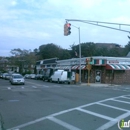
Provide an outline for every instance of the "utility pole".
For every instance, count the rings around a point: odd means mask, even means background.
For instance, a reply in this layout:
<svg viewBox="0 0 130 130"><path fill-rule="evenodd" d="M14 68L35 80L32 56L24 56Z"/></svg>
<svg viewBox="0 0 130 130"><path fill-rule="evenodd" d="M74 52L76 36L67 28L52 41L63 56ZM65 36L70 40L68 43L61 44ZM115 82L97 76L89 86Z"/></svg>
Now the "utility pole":
<svg viewBox="0 0 130 130"><path fill-rule="evenodd" d="M81 49L80 36L80 27L78 28L79 34L79 67L80 65L79 70L79 84L81 84Z"/></svg>

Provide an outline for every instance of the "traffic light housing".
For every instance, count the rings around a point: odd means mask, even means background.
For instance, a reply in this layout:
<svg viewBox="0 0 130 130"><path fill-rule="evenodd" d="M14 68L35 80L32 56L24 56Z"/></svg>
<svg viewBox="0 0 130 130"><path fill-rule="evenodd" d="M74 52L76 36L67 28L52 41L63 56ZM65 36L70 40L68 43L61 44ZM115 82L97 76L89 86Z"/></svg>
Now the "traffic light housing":
<svg viewBox="0 0 130 130"><path fill-rule="evenodd" d="M87 57L86 62L86 67L89 63L89 59Z"/></svg>
<svg viewBox="0 0 130 130"><path fill-rule="evenodd" d="M90 56L90 62L94 61L93 60L92 56L91 58Z"/></svg>
<svg viewBox="0 0 130 130"><path fill-rule="evenodd" d="M70 23L66 23L65 25L64 23L64 36L67 36L71 34L71 30L70 32L71 28L71 24Z"/></svg>

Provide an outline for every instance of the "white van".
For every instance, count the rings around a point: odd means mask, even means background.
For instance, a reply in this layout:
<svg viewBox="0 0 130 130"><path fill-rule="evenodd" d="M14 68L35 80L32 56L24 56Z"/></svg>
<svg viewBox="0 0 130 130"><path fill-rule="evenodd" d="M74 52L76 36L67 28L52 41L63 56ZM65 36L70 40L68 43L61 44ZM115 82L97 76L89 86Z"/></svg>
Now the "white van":
<svg viewBox="0 0 130 130"><path fill-rule="evenodd" d="M56 82L61 83L67 82L69 84L71 81L71 79L69 75L69 72L64 70L57 70L57 72L56 70L52 76L51 76L50 80L52 83L52 81Z"/></svg>

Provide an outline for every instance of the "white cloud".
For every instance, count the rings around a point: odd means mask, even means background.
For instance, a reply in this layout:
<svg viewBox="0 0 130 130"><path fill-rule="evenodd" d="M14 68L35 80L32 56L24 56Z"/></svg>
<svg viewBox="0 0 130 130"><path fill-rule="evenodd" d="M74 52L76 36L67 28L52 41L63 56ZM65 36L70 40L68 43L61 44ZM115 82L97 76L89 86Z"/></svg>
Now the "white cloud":
<svg viewBox="0 0 130 130"><path fill-rule="evenodd" d="M16 6L17 5L17 1L16 0L12 0L11 3L12 6Z"/></svg>
<svg viewBox="0 0 130 130"><path fill-rule="evenodd" d="M24 39L22 46L18 44L20 44L18 40L16 42L18 46L22 47L27 46L26 39L32 39L31 44L28 40L28 47L33 47L34 44L38 47L39 44L36 44L37 41L40 43L47 43L51 42L62 45L60 47L68 48L74 42L78 45L78 31L76 28L72 27L71 31L71 35L67 37L64 37L63 32L63 26L65 22L65 19L80 19L93 20L111 22L126 23L130 23L129 10L130 0L108 0L110 1L102 0L47 0L24 0L20 1L16 0L8 0L9 2L3 1L5 0L0 0L1 4L0 5L0 25L1 23L0 30L0 36L8 39L10 37L17 39ZM120 32L118 36L114 36L117 34L112 32L114 31L99 27L79 22L70 21L70 23L76 26L81 28L81 42L87 42L89 41L94 42L96 41L101 42L109 41L118 42L126 42L124 38L126 34L125 33L123 38ZM33 40L37 40L35 42ZM4 46L4 44L1 45ZM4 41L7 42L9 41ZM25 41L25 45L24 44Z"/></svg>

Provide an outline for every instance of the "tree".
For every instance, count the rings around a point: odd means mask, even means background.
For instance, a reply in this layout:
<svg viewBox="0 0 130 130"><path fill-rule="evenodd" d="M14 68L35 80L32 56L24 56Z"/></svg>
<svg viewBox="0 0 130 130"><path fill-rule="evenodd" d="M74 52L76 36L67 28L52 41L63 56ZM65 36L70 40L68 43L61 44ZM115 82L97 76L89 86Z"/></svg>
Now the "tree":
<svg viewBox="0 0 130 130"><path fill-rule="evenodd" d="M125 45L125 50L124 48L125 57L130 51L130 37L128 35L129 41L127 45Z"/></svg>
<svg viewBox="0 0 130 130"><path fill-rule="evenodd" d="M49 44L45 44L40 46L39 49L39 53L42 59L47 59L56 57L60 59L69 58L70 58L70 56L67 50L65 49L60 48L62 47L55 45L57 44L50 43Z"/></svg>
<svg viewBox="0 0 130 130"><path fill-rule="evenodd" d="M28 66L35 65L37 58L38 57L36 57L34 52L31 52L31 50L25 50L27 49L22 50L19 48L17 49L12 49L10 53L13 55L10 59L11 59L11 64L14 65L21 67L20 68L20 73L24 72L23 71L23 67L25 66Z"/></svg>

